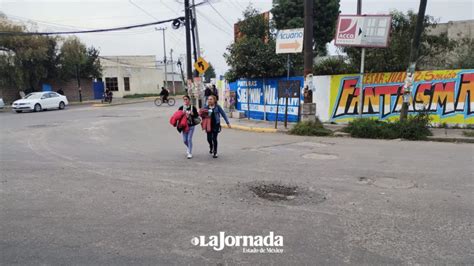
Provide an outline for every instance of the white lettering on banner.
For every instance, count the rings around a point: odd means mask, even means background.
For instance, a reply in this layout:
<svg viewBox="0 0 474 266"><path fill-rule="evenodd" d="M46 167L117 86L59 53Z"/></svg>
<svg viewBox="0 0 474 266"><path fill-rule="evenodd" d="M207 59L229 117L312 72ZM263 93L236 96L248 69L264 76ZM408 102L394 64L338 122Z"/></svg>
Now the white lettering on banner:
<svg viewBox="0 0 474 266"><path fill-rule="evenodd" d="M252 112L262 112L262 116L264 112L271 114L276 114L277 96L278 91L276 86L271 84L267 84L262 87L264 88L256 87L252 88L248 86L258 86L256 81L250 81L242 80L237 82L237 100L240 105L239 110L244 111L250 110ZM298 107L300 103L300 99L296 98L288 98L288 115L294 116L298 115ZM279 98L278 103L279 106L278 111L279 114L284 114L285 108L286 98ZM262 92L264 97L262 98Z"/></svg>
<svg viewBox="0 0 474 266"><path fill-rule="evenodd" d="M245 89L238 87L237 90L238 101L242 103L248 103L246 102L257 104L261 103L260 102L260 88L248 89L249 88ZM247 96L249 96L249 99L247 99ZM248 90L248 94L247 91L247 90Z"/></svg>
<svg viewBox="0 0 474 266"><path fill-rule="evenodd" d="M241 87L256 87L257 85L257 81L249 81L245 80L241 80L239 81L238 82L238 86Z"/></svg>

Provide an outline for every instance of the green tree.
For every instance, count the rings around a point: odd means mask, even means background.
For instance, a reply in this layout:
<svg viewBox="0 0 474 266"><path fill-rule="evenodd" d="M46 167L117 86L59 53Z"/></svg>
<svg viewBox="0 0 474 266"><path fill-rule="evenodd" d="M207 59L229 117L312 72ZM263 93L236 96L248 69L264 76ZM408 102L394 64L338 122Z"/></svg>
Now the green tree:
<svg viewBox="0 0 474 266"><path fill-rule="evenodd" d="M209 66L205 73L204 72L204 77L207 82L210 82L211 78L215 78L216 76L215 70L212 64L209 61Z"/></svg>
<svg viewBox="0 0 474 266"><path fill-rule="evenodd" d="M407 69L409 62L410 50L411 42L416 23L416 14L409 10L407 14L396 11L392 12L391 35L388 48L366 48L365 67L365 72L380 72L403 71ZM421 70L426 69L433 69L446 68L445 58L448 52L453 50L456 44L454 41L449 40L446 34L436 35L430 35L429 33L437 24L435 19L430 16L425 16L424 25L424 31L421 36L421 40L417 65L417 69ZM361 49L352 47L350 48L343 48L342 51L346 52L353 67L357 68L360 63Z"/></svg>
<svg viewBox="0 0 474 266"><path fill-rule="evenodd" d="M35 36L6 35L0 38L0 85L4 86L13 87L19 90L35 91L39 89L42 82L56 75L57 49L57 37ZM17 32L24 32L26 27L15 24L8 20L5 15L0 14L0 31Z"/></svg>
<svg viewBox="0 0 474 266"><path fill-rule="evenodd" d="M227 51L224 55L226 61L230 68L226 75L226 80L233 81L239 78L250 78L265 77L282 76L285 72L285 57L280 55L275 54L275 42L274 38L270 33L269 22L253 7L249 6L243 13L244 19L239 22L239 27L242 37L234 43L227 47Z"/></svg>
<svg viewBox="0 0 474 266"><path fill-rule="evenodd" d="M92 78L101 76L101 68L99 58L99 51L93 47L88 48L76 37L69 37L64 42L60 50L59 59L60 78L64 80L75 78Z"/></svg>
<svg viewBox="0 0 474 266"><path fill-rule="evenodd" d="M340 74L359 73L358 69L354 66L346 62L343 56L335 56L331 57L325 58L315 63L313 67L313 75L331 75Z"/></svg>
<svg viewBox="0 0 474 266"><path fill-rule="evenodd" d="M451 60L452 61L450 65L452 68L461 69L470 69L474 68L474 39L468 38L467 37L462 39L456 44L456 48L454 49L454 53Z"/></svg>
<svg viewBox="0 0 474 266"><path fill-rule="evenodd" d="M336 22L339 14L340 0L314 0L314 6L313 13L314 17L313 28L313 35L314 51L316 55L326 55L327 51L326 46L334 37ZM273 15L273 21L277 29L300 28L304 26L304 0L274 0L273 2L274 6L271 11Z"/></svg>

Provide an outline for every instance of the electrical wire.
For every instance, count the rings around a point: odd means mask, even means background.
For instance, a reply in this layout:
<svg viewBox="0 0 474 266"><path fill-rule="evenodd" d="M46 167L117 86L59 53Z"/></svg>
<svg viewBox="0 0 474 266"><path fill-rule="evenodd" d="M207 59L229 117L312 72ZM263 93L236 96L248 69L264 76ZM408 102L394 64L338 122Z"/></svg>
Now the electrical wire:
<svg viewBox="0 0 474 266"><path fill-rule="evenodd" d="M215 23L210 19L202 12L198 10L196 10L199 15L206 20L209 24L213 26L217 29L226 34L230 36L234 36L233 35L230 31L228 31L220 26L220 25Z"/></svg>
<svg viewBox="0 0 474 266"><path fill-rule="evenodd" d="M27 18L19 16L8 14L6 14L9 19L16 20L23 23L38 24L40 24L46 26L58 28L60 30L68 29L79 30L84 30L82 29L88 30L93 29L91 28L80 28L70 25L56 23L47 21L37 20ZM142 31L127 32L115 33L108 33L102 34L100 33L96 33L96 35L105 36L128 36L132 35L147 34L155 31L152 29L145 29Z"/></svg>
<svg viewBox="0 0 474 266"><path fill-rule="evenodd" d="M24 32L0 31L0 36L3 35L18 35L22 36L33 35L54 35L77 34L92 33L101 32L105 32L116 31L127 30L136 28L140 28L149 26L163 24L169 22L171 22L177 19L183 20L185 18L181 17L180 18L176 18L159 21L148 23L134 25L102 29L84 30L70 31L48 32Z"/></svg>
<svg viewBox="0 0 474 266"><path fill-rule="evenodd" d="M208 1L209 5L219 16L219 17L223 18L221 19L227 23L225 24L228 24L232 29L233 27L233 25L229 22L227 20L212 4L210 1Z"/></svg>
<svg viewBox="0 0 474 266"><path fill-rule="evenodd" d="M157 19L154 15L150 13L140 6L132 1L133 0L129 0L129 3L133 5L149 16L154 19ZM173 38L175 43L174 44L178 43L178 44L183 42L181 36L176 37L176 36L173 31L170 31L171 37L172 38ZM178 13L177 15L179 15Z"/></svg>

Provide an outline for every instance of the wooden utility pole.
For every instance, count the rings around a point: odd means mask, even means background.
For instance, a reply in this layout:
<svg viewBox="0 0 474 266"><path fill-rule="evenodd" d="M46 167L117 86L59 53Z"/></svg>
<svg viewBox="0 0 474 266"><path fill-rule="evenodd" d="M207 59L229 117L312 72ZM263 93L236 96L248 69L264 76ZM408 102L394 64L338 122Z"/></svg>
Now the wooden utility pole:
<svg viewBox="0 0 474 266"><path fill-rule="evenodd" d="M186 65L187 79L188 83L192 82L193 78L192 67L192 62L191 58L192 54L191 49L191 34L190 29L191 31L190 24L190 7L189 0L184 0L185 16L185 28L186 34L185 32L186 40Z"/></svg>
<svg viewBox="0 0 474 266"><path fill-rule="evenodd" d="M407 71L407 76L405 82L403 97L403 102L400 114L400 120L402 121L407 119L408 115L409 101L411 96L411 92L415 74L416 64L418 57L419 48L421 35L424 29L424 25L423 25L427 3L427 0L420 0L420 4L419 9L417 16L417 22L414 33L411 46L410 55L410 62Z"/></svg>
<svg viewBox="0 0 474 266"><path fill-rule="evenodd" d="M312 67L313 69L313 0L305 0L304 5L304 75L305 77L313 72Z"/></svg>
<svg viewBox="0 0 474 266"><path fill-rule="evenodd" d="M358 84L359 90L359 100L358 107L359 118L362 118L363 112L363 98L364 91L363 86L364 88L363 82L364 78L365 66L365 55L366 51L364 46L361 49L361 60L359 76L359 86ZM362 11L362 0L358 0L357 3L357 15L361 15Z"/></svg>
<svg viewBox="0 0 474 266"><path fill-rule="evenodd" d="M304 98L302 103L299 95L299 106L298 111L299 117L298 121L314 121L316 118L316 104L312 102L312 98L310 94L312 95L313 87L313 81L312 83L313 75L313 62L314 58L313 53L313 31L314 9L314 0L304 0L304 39L303 41L304 45L303 49L304 55L304 90L312 93L304 93Z"/></svg>

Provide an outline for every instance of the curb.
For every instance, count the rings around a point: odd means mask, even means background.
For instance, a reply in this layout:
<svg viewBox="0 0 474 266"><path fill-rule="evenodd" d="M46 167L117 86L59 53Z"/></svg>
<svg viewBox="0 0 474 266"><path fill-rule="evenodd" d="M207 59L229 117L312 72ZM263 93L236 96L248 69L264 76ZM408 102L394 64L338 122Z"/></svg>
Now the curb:
<svg viewBox="0 0 474 266"><path fill-rule="evenodd" d="M234 125L231 125L231 129L254 132L263 133L275 133L279 132L279 130L272 128L251 127L248 126ZM229 128L225 123L222 127Z"/></svg>
<svg viewBox="0 0 474 266"><path fill-rule="evenodd" d="M106 107L115 106L131 104L142 103L147 102L151 102L148 100L145 99L141 100L127 102L115 103L110 104L104 103L93 104L92 106L95 107Z"/></svg>
<svg viewBox="0 0 474 266"><path fill-rule="evenodd" d="M474 138L454 138L436 137L428 137L427 140L428 141L444 142L459 143L474 143Z"/></svg>
<svg viewBox="0 0 474 266"><path fill-rule="evenodd" d="M69 105L89 105L97 103L99 101L84 101L82 102L69 102L68 106Z"/></svg>

